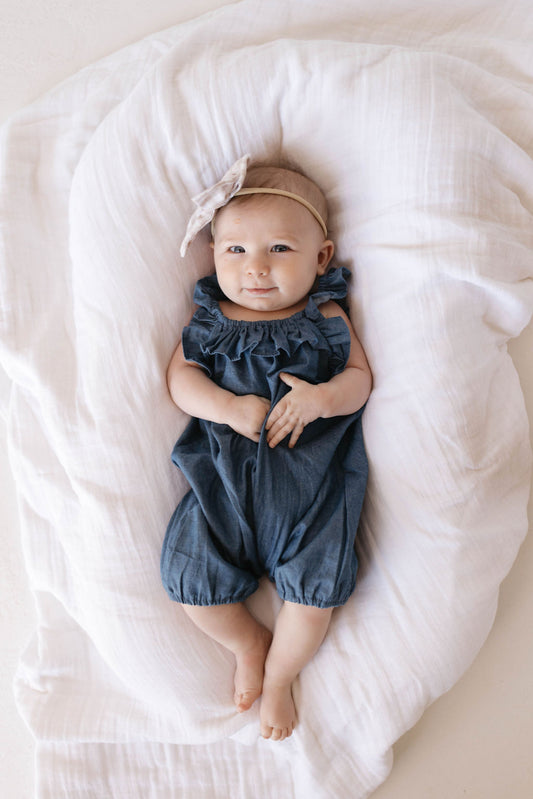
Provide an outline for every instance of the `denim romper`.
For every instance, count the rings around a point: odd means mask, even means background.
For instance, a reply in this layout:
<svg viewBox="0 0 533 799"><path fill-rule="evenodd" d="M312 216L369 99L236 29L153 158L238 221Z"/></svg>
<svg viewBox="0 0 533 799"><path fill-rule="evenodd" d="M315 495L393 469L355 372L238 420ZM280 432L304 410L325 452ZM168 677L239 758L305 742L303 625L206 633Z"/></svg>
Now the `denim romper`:
<svg viewBox="0 0 533 799"><path fill-rule="evenodd" d="M351 415L317 420L307 425L293 450L288 448L289 436L272 450L267 444L265 425L258 444L236 433L229 426L193 418L174 447L172 458L192 487L176 509L168 525L161 556L162 581L170 597L183 604L212 605L242 601L257 590L259 577L268 575L283 600L325 608L343 604L354 590L357 566L354 544L367 480L367 464L362 435L361 410ZM215 383L237 394L255 394L268 398L274 406L289 389L278 377L281 370L313 383L324 382L343 370L350 351L350 334L342 317L324 318L317 306L329 299L342 300L346 295L348 270L338 267L322 276L305 309L284 320L238 321L225 318L218 304L224 298L214 274L197 282L194 298L199 307L181 336L185 358L201 365Z"/></svg>

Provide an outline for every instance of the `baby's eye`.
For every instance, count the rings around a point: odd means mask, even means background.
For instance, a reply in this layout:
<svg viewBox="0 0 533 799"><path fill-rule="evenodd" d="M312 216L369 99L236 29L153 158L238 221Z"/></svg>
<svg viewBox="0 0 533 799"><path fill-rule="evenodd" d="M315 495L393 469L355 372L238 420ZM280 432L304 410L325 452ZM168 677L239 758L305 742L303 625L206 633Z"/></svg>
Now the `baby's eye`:
<svg viewBox="0 0 533 799"><path fill-rule="evenodd" d="M278 253L285 252L289 250L289 247L287 245L277 244L272 247L272 251L276 253Z"/></svg>
<svg viewBox="0 0 533 799"><path fill-rule="evenodd" d="M243 247L239 245L235 245L228 248L231 253L244 253L245 251Z"/></svg>

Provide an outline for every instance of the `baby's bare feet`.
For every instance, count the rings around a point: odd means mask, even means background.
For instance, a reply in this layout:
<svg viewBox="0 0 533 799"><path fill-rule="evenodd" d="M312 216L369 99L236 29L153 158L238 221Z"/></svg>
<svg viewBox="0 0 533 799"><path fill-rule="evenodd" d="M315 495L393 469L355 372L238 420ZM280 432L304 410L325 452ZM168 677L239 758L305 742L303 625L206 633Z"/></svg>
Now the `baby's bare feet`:
<svg viewBox="0 0 533 799"><path fill-rule="evenodd" d="M236 668L234 682L235 689L234 700L238 712L243 712L249 709L262 692L265 661L272 639L272 635L269 630L261 626L255 640L251 646L241 652L235 654L236 660Z"/></svg>
<svg viewBox="0 0 533 799"><path fill-rule="evenodd" d="M283 741L292 734L296 721L296 711L292 697L291 684L273 684L265 680L263 688L260 716L261 722L261 734L263 738L275 741Z"/></svg>

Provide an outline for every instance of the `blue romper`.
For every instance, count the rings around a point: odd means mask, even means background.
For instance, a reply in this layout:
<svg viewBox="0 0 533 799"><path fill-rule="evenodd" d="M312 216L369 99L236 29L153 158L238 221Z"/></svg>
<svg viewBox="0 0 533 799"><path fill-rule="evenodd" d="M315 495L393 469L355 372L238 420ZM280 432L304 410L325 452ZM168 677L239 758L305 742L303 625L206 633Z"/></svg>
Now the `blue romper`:
<svg viewBox="0 0 533 799"><path fill-rule="evenodd" d="M288 448L289 436L272 450L267 444L264 424L259 444L234 432L230 426L193 418L174 447L172 459L192 486L171 517L164 541L161 559L162 581L171 598L183 604L212 605L242 601L256 591L259 577L267 573L283 600L325 608L343 604L354 590L357 566L354 544L367 480L367 464L362 435L361 410L351 415L317 420L307 425L293 450ZM214 274L197 282L194 298L199 307L181 338L185 358L202 366L215 383L237 394L255 394L268 398L274 406L289 389L278 377L281 370L313 383L324 382L343 370L350 351L350 334L342 317L325 318L317 307L328 299L343 300L349 271L339 267L322 276L305 309L285 319L253 321L230 320L223 315L218 302L224 298Z"/></svg>

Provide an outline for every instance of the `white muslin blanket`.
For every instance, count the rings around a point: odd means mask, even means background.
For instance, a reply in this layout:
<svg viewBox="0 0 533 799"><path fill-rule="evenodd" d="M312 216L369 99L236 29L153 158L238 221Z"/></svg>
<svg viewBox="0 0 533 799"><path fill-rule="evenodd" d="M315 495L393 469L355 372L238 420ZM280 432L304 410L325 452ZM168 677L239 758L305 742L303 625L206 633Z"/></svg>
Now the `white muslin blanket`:
<svg viewBox="0 0 533 799"><path fill-rule="evenodd" d="M391 746L470 665L491 628L499 589L526 532L530 467L527 418L517 375L505 345L529 323L533 309L533 20L529 2L377 3L373 0L243 0L199 19L154 35L80 72L8 122L2 132L0 191L1 301L1 361L12 381L8 413L11 462L19 491L25 559L40 621L17 674L17 702L37 741L37 796L43 799L124 797L139 799L361 799L375 790L391 768ZM178 252L195 195L212 184L245 152L258 162L290 157L326 191L338 263L352 270L351 314L372 368L375 386L363 418L371 474L357 546L361 565L356 593L334 616L326 641L294 685L299 724L292 738L280 745L260 740L257 708L238 716L232 706L233 657L195 628L162 589L159 573L160 548L169 517L187 486L170 462L170 451L188 419L170 401L165 382L165 369L191 309L193 284L212 269L199 238L182 260ZM270 625L280 604L271 585L264 582L250 606Z"/></svg>

